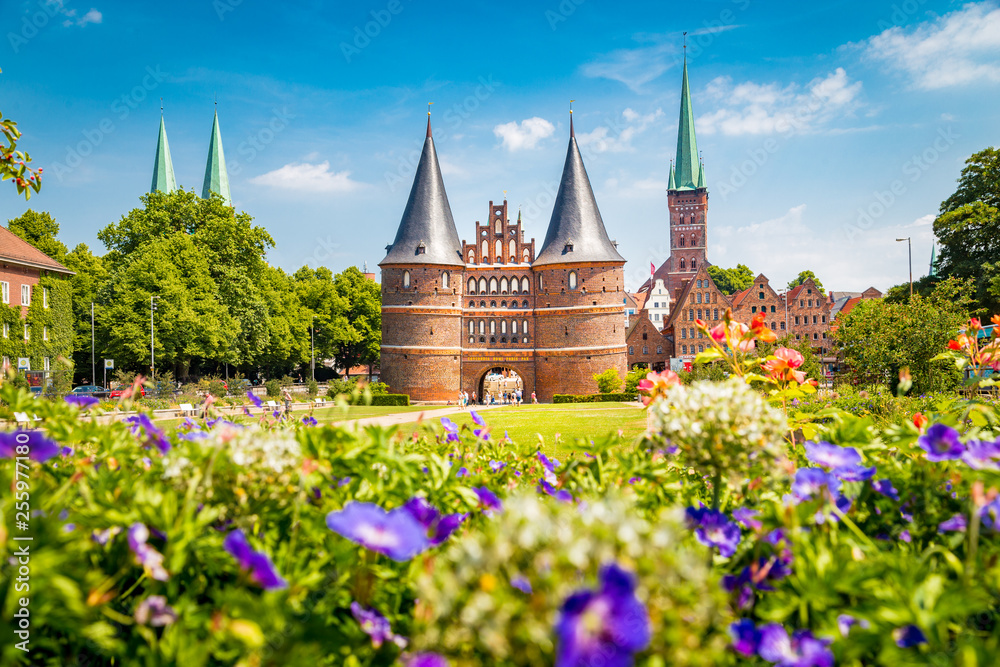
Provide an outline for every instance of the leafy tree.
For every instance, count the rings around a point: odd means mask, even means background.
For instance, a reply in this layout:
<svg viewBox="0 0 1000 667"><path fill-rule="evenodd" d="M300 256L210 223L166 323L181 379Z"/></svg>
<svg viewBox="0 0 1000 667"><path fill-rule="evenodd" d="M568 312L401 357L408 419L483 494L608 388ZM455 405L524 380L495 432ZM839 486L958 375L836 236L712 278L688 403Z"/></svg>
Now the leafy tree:
<svg viewBox="0 0 1000 667"><path fill-rule="evenodd" d="M1000 150L991 147L974 154L967 161L958 180L959 185L955 193L943 202L940 208L942 214L954 211L964 206L977 202L981 202L991 207L1000 209Z"/></svg>
<svg viewBox="0 0 1000 667"><path fill-rule="evenodd" d="M709 265L706 270L715 284L724 294L731 295L749 288L754 282L755 276L747 265L739 264L734 268L726 269L713 265Z"/></svg>
<svg viewBox="0 0 1000 667"><path fill-rule="evenodd" d="M64 264L68 248L57 238L60 226L48 212L39 212L29 209L19 217L8 221L8 230L15 234L48 256L57 261Z"/></svg>
<svg viewBox="0 0 1000 667"><path fill-rule="evenodd" d="M28 165L31 161L30 156L25 152L17 150L17 142L21 136L21 132L17 127L17 123L10 119L4 119L0 113L0 181L13 180L18 194L24 194L26 199L30 199L32 190L36 193L40 191L43 169L32 170Z"/></svg>
<svg viewBox="0 0 1000 667"><path fill-rule="evenodd" d="M605 394L618 392L621 390L623 381L616 368L609 368L603 372L594 374L593 378L597 384L599 393Z"/></svg>
<svg viewBox="0 0 1000 667"><path fill-rule="evenodd" d="M74 325L74 366L90 378L91 362L91 303L95 304L95 323L100 316L97 295L100 288L108 279L109 273L101 257L94 255L86 244L80 244L65 256L64 265L76 273L70 280L73 293L72 302Z"/></svg>
<svg viewBox="0 0 1000 667"><path fill-rule="evenodd" d="M377 363L380 357L381 337L381 289L377 283L369 279L356 267L347 268L334 278L334 284L337 292L347 303L347 318L354 333L349 337L349 341L341 345L335 357L339 367L346 369L363 364L370 367Z"/></svg>
<svg viewBox="0 0 1000 667"><path fill-rule="evenodd" d="M629 394L634 397L638 395L638 385L641 380L645 378L650 371L648 367L644 364L640 364L635 368L629 371L626 375L624 393Z"/></svg>
<svg viewBox="0 0 1000 667"><path fill-rule="evenodd" d="M825 296L826 294L824 287L813 271L809 270L805 270L800 272L795 279L788 283L787 287L790 290L800 285L809 279L812 279L821 295Z"/></svg>

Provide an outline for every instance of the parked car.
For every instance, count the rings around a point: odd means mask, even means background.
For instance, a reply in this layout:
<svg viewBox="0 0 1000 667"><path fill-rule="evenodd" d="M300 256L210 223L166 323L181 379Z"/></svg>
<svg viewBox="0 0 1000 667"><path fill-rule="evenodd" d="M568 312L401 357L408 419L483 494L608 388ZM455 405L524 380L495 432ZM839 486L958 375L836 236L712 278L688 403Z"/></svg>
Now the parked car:
<svg viewBox="0 0 1000 667"><path fill-rule="evenodd" d="M120 398L124 391L128 388L119 388L111 391L109 395L110 399ZM140 397L145 397L145 391L144 387L140 384L139 389Z"/></svg>
<svg viewBox="0 0 1000 667"><path fill-rule="evenodd" d="M78 396L89 396L99 398L104 397L108 395L108 391L103 387L95 385L82 385L72 389L71 394Z"/></svg>

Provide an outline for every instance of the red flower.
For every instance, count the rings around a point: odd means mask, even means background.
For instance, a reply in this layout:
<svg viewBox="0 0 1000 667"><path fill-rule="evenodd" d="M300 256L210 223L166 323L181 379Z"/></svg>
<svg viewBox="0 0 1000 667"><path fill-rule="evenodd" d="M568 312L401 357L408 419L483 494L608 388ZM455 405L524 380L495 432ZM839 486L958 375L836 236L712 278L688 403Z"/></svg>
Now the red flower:
<svg viewBox="0 0 1000 667"><path fill-rule="evenodd" d="M951 340L948 344L949 349L957 351L961 349L959 342L955 340Z"/></svg>
<svg viewBox="0 0 1000 667"><path fill-rule="evenodd" d="M922 432L924 428L929 421L927 417L918 412L913 415L912 420L917 429Z"/></svg>

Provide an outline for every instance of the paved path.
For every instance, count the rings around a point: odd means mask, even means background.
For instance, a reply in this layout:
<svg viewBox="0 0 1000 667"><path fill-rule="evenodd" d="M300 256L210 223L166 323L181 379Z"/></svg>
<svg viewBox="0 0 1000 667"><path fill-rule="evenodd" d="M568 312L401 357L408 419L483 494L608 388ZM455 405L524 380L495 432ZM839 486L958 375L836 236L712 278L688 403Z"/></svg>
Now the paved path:
<svg viewBox="0 0 1000 667"><path fill-rule="evenodd" d="M456 406L447 406L439 408L429 408L423 411L414 411L336 422L342 426L347 426L354 423L360 427L369 425L390 426L419 421L436 421L445 416L458 413L470 413L470 408L479 412L507 406L496 405L494 406L478 406L463 408Z"/></svg>

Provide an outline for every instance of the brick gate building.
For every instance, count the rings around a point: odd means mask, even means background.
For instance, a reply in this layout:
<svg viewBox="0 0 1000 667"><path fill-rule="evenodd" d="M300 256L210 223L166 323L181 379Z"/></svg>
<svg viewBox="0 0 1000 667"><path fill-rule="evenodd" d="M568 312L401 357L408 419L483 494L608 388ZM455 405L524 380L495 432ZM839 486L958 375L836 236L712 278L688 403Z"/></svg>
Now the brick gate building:
<svg viewBox="0 0 1000 667"><path fill-rule="evenodd" d="M382 379L395 392L409 394L413 400L454 400L460 390L481 394L483 377L493 368L515 370L523 379L525 397L534 392L545 402L557 393L587 394L597 390L593 375L614 367L623 378L626 372L624 259L608 236L576 142L571 115L569 144L561 181L544 242L536 255L534 238L526 241L520 218L511 223L506 202L490 205L485 223L476 222L472 239L460 242L444 186L428 117L426 137L410 195L394 240L382 262Z"/></svg>

